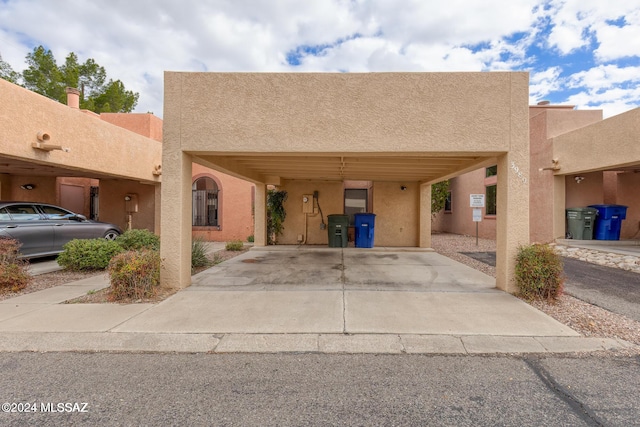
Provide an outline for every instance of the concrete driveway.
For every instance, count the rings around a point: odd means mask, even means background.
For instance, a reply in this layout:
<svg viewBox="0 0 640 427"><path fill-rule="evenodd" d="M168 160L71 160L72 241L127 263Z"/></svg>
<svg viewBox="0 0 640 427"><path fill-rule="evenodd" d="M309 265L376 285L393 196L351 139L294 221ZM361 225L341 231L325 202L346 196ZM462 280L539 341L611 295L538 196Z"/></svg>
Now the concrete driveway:
<svg viewBox="0 0 640 427"><path fill-rule="evenodd" d="M192 285L115 328L114 332L275 334L404 334L525 336L529 337L578 336L574 331L512 296L496 289L494 279L430 250L387 248L374 249L279 246L253 249L244 254L194 276Z"/></svg>

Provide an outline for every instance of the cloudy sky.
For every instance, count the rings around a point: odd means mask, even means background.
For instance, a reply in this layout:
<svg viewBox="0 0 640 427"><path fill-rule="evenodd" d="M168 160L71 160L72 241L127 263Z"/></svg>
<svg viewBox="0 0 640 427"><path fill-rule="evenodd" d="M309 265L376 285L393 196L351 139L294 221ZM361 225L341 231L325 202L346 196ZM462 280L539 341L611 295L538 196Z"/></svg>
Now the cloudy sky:
<svg viewBox="0 0 640 427"><path fill-rule="evenodd" d="M18 72L25 68L25 56L40 44L51 49L60 65L69 52L75 52L81 61L91 58L106 68L109 78L122 80L127 88L141 93L136 112L152 112L162 117L163 71L378 72L403 71L497 71L514 70L530 72L530 103L546 100L556 103L576 105L580 109L604 109L605 118L640 106L640 0L350 0L0 0L0 56Z"/></svg>

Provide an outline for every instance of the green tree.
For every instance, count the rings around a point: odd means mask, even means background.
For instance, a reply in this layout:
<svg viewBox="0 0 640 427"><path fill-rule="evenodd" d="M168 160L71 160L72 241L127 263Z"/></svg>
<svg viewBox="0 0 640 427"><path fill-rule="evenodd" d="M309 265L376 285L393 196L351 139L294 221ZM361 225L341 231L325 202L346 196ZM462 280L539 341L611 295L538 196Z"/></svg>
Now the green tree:
<svg viewBox="0 0 640 427"><path fill-rule="evenodd" d="M72 52L66 57L64 65L58 66L52 51L38 45L26 58L28 68L23 71L22 77L26 88L63 103L67 102L65 87L72 87L80 90L80 107L97 113L106 112L132 112L138 102L139 94L128 90L120 80L107 80L106 70L91 58L87 59L84 63L80 63L76 54Z"/></svg>
<svg viewBox="0 0 640 427"><path fill-rule="evenodd" d="M26 60L28 67L23 71L22 75L24 87L35 92L52 99L63 102L65 98L65 87L62 81L62 75L51 50L46 49L42 46L38 46L30 53L26 56Z"/></svg>
<svg viewBox="0 0 640 427"><path fill-rule="evenodd" d="M267 232L268 244L275 245L277 241L277 236L281 234L283 229L283 223L286 217L286 212L284 208L284 203L287 198L287 192L283 190L279 191L274 189L267 192Z"/></svg>
<svg viewBox="0 0 640 427"><path fill-rule="evenodd" d="M434 215L441 211L445 207L445 203L447 199L449 190L449 181L447 180L432 185L432 194L431 207L432 215Z"/></svg>
<svg viewBox="0 0 640 427"><path fill-rule="evenodd" d="M20 74L16 72L12 69L11 65L6 62L2 60L2 56L0 54L0 78L1 78L15 84L19 83Z"/></svg>

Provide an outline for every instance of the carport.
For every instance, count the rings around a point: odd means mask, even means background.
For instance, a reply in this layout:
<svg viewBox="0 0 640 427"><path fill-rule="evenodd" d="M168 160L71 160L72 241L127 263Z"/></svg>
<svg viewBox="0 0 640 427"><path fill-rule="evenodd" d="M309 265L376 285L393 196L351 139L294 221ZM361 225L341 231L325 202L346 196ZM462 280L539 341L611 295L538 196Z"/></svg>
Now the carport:
<svg viewBox="0 0 640 427"><path fill-rule="evenodd" d="M565 238L565 209L575 205L566 205L569 187L574 199L584 201L585 205L606 203L628 206L627 217L622 223L622 235L627 237L637 235L640 218L640 198L638 191L640 184L640 147L637 140L640 132L640 107L553 138L554 178L554 237ZM602 195L606 191L606 195L603 200Z"/></svg>
<svg viewBox="0 0 640 427"><path fill-rule="evenodd" d="M162 207L162 282L164 286L185 287L191 284L190 270L191 224L191 161L255 182L255 247L266 246L266 185L277 185L293 194L317 191L328 197L323 208L329 213L339 213L343 206L335 191L347 180L367 180L373 182L374 196L373 211L384 226L378 228L376 238L388 247L430 247L431 223L431 184L485 165L498 164L497 235L497 287L511 292L515 253L518 246L529 242L529 186L528 73L386 73L352 74L189 73L167 72L165 78ZM285 226L294 226L304 218L301 211L289 209Z"/></svg>
<svg viewBox="0 0 640 427"><path fill-rule="evenodd" d="M100 220L115 223L126 229L128 220L125 199L125 195L135 195L138 201L139 211L132 214L132 227L155 230L159 224L160 175L156 168L160 165L162 145L158 142L102 120L95 114L64 105L6 81L0 78L0 200L36 201L46 203L57 204L65 184L59 184L55 178L64 177L74 189L79 190L76 199L87 202L83 213L88 214L89 185L79 181L99 180L100 194Z"/></svg>

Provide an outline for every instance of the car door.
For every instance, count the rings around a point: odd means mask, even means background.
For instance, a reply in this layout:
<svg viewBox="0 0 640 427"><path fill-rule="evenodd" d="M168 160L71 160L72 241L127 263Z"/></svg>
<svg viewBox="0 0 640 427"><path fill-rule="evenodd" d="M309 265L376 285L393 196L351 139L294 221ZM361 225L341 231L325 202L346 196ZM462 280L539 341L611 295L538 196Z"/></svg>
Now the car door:
<svg viewBox="0 0 640 427"><path fill-rule="evenodd" d="M102 237L97 235L92 223L72 212L55 206L47 205L38 206L48 222L52 225L54 235L53 246L53 250L62 252L64 244L74 239L84 239Z"/></svg>
<svg viewBox="0 0 640 427"><path fill-rule="evenodd" d="M35 256L48 253L52 251L54 238L52 225L47 222L34 205L33 204L16 204L5 206L0 216L0 230L8 236L17 240L21 243L20 253L25 256Z"/></svg>

